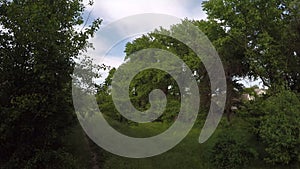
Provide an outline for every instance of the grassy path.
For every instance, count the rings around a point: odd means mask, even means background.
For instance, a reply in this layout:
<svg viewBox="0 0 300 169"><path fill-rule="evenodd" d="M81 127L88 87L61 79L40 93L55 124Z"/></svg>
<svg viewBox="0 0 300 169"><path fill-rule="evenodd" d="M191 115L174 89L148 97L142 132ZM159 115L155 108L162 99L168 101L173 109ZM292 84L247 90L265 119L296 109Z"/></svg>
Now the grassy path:
<svg viewBox="0 0 300 169"><path fill-rule="evenodd" d="M244 123L238 119L236 119L230 124L228 124L225 119L219 126L212 137L208 141L203 144L198 144L198 139L201 129L201 125L195 125L186 138L182 140L179 144L169 151L157 156L148 158L140 159L133 159L117 156L110 153L96 146L98 157L98 164L101 164L101 169L218 169L211 164L210 156L212 148L217 140L218 135L226 130L233 132L238 135L242 135L246 139L250 138L250 135L245 134ZM169 126L165 124L159 123L153 123L141 124L137 126L132 126L128 127L117 123L113 123L112 126L116 129L125 134L129 136L136 137L148 137L156 135L166 130ZM291 166L277 166L267 165L262 161L257 160L252 162L248 165L242 168L246 169L291 169ZM299 166L293 166L292 169L299 169ZM256 145L255 141L248 144Z"/></svg>
<svg viewBox="0 0 300 169"><path fill-rule="evenodd" d="M219 125L213 136L204 144L199 144L198 139L201 129L201 125L195 125L186 138L182 140L179 144L169 151L157 156L148 158L138 159L134 159L117 156L103 150L87 138L80 125L76 126L73 132L69 134L66 138L68 144L69 150L74 156L77 159L79 168L86 169L217 169L216 167L212 166L210 156L211 151L214 144L217 140L218 135L228 129L232 132L234 132L239 135L243 134L245 130L242 129L243 122L237 120L229 124L224 123ZM111 125L120 132L133 137L150 137L158 134L166 130L170 126L162 123L154 123L140 124L136 126L128 126L115 122L111 122ZM263 161L259 161L255 160L249 165L245 166L244 169L292 169L300 169L299 166L266 166ZM245 135L245 139L247 139L248 135ZM249 144L255 144L254 142Z"/></svg>
<svg viewBox="0 0 300 169"><path fill-rule="evenodd" d="M199 168L208 169L212 168L208 165L206 154L206 149L208 145L199 144L198 141L200 131L196 126L183 141L171 150L165 153L158 156L148 158L140 159L133 159L122 157L117 156L98 148L98 154L101 154L102 158L106 159L97 159L102 161L103 169L178 169L197 169ZM130 126L132 127L123 126L119 124L115 126L119 131L129 136L138 137L147 137L159 134L167 129L168 125L160 123L152 123L136 126Z"/></svg>

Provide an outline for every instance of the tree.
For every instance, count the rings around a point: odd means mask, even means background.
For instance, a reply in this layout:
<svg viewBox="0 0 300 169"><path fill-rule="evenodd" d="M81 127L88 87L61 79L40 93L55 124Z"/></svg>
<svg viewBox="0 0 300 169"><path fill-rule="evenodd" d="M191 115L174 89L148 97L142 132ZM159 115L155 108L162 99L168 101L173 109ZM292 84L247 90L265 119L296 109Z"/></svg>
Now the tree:
<svg viewBox="0 0 300 169"><path fill-rule="evenodd" d="M104 82L98 86L97 87L97 92L96 96L97 102L99 106L100 112L105 115L105 116L117 121L122 122L126 122L125 118L124 118L119 114L114 105L111 95L111 85L113 76L116 70L116 68L112 68L111 70L110 68L109 74L106 78Z"/></svg>
<svg viewBox="0 0 300 169"><path fill-rule="evenodd" d="M299 156L298 152L299 136L298 120L299 112L297 97L292 92L299 92L299 69L300 71L299 44L300 40L299 35L299 2L295 0L282 1L270 0L247 1L229 0L214 0L203 2L203 6L208 15L208 21L216 24L224 30L224 36L220 36L217 44L218 52L224 53L228 53L228 59L238 59L238 63L245 63L248 67L242 75L242 77L259 78L263 81L264 85L269 87L270 94L262 98L258 98L255 102L247 103L245 109L239 112L247 115L245 119L250 122L250 128L264 144L267 155L265 161L272 163L276 163L287 164L296 161ZM225 51L229 49L229 52ZM291 91L285 91L286 89Z"/></svg>
<svg viewBox="0 0 300 169"><path fill-rule="evenodd" d="M260 113L264 115L259 122L259 125L257 129L257 133L259 137L266 146L265 151L267 152L267 156L264 160L269 163L275 164L277 163L284 164L288 164L294 162L299 161L300 151L299 147L300 145L300 107L300 101L294 93L287 91L282 91L282 92L265 100L260 108Z"/></svg>
<svg viewBox="0 0 300 169"><path fill-rule="evenodd" d="M227 86L227 92L226 90L227 98L225 112L227 116L228 121L230 121L231 114L233 113L231 109L232 106L235 106L239 103L233 100L239 98L243 87L243 85L239 84L236 79L237 78L246 76L249 70L249 64L243 55L244 49L238 46L233 42L231 38L228 38L226 31L221 27L217 21L211 20L205 21L194 21L198 28L206 34L216 49L221 60L222 61L225 73Z"/></svg>
<svg viewBox="0 0 300 169"><path fill-rule="evenodd" d="M131 55L137 51L149 48L156 48L168 51L176 55L185 62L194 74L194 78L197 80L201 97L201 105L204 110L208 110L211 96L215 92L210 90L210 83L208 74L202 62L191 49L181 42L166 35L179 34L181 31L181 24L172 26L170 30L160 29L162 30L157 30L133 41L132 43L128 43L126 47L126 59L130 58L129 62L130 62L136 59L147 59L146 55L141 58L135 58ZM249 69L249 65L243 56L245 50L236 45L232 45L232 41L228 38L225 30L215 21L194 21L184 20L182 24L185 22L190 22L200 29L208 38L212 43L216 49L222 61L224 66L227 85L227 95L226 112L228 116L228 120L230 120L231 106L235 104L232 100L233 98L237 98L242 87L235 79L237 77L242 77L246 75ZM137 96L139 99L147 97L153 86L162 89L166 95L179 94L179 90L170 76L166 73L151 70L152 73L146 71L140 74L133 80L132 85L135 85L137 89ZM145 87L146 84L152 87ZM171 90L167 87L172 86ZM154 80L156 84L152 84ZM178 97L173 97L178 100ZM196 42L189 42L192 44Z"/></svg>
<svg viewBox="0 0 300 169"><path fill-rule="evenodd" d="M245 121L249 122L249 130L254 134L261 145L264 149L263 158L267 163L276 164L290 164L295 162L299 162L299 139L300 123L299 125L300 112L299 99L295 93L288 91L284 90L276 94L269 96L265 96L261 98L257 98L255 102L250 102L244 105L245 107L239 111L243 116Z"/></svg>
<svg viewBox="0 0 300 169"><path fill-rule="evenodd" d="M190 68L196 81L202 85L198 87L201 91L202 101L201 105L208 109L207 102L209 103L210 94L210 85L208 79L208 75L201 61L192 50L182 42L167 35L176 34L180 34L182 30L182 24L171 26L171 30L159 29L134 40L134 41L127 44L125 51L126 55L125 60L128 59L128 62L124 65L132 63L140 63L139 66L146 65L149 63L165 63L162 56L166 56L172 54L183 60L186 65ZM151 91L155 89L161 89L167 97L168 101L166 106L167 110L171 110L173 112L167 112L159 118L160 120L164 119L164 121L173 121L179 111L181 96L187 94L180 89L176 81L171 75L164 71L156 69L149 70L145 70L137 74L131 82L130 87L130 91L135 91L131 93L132 103L141 110L147 110L149 107L148 96ZM170 55L170 59L165 64L174 68L172 71L176 71L176 74L183 77L186 72L183 65L177 65ZM160 49L164 51L170 52L167 54L159 50L155 50L148 52L142 49ZM137 54L135 53L139 51L143 51L143 55ZM190 22L192 21L185 20L182 22ZM184 77L193 78L189 76ZM177 106L173 105L177 104Z"/></svg>
<svg viewBox="0 0 300 169"><path fill-rule="evenodd" d="M220 39L222 42L229 43L230 51L232 47L240 49L231 53L232 59L238 57L244 59L250 69L244 74L250 77L259 78L263 81L264 85L269 87L273 90L277 91L281 90L281 86L299 92L299 75L298 71L300 67L299 54L299 44L300 40L299 35L299 2L296 0L281 1L273 0L262 0L254 1L248 0L244 1L232 0L215 0L203 2L203 6L208 15L209 22L216 22L225 32L226 36Z"/></svg>
<svg viewBox="0 0 300 169"><path fill-rule="evenodd" d="M68 153L63 151L62 136L66 134L68 128L76 122L72 106L71 85L71 75L75 64L74 59L84 50L89 47L88 38L93 35L98 28L101 22L99 19L95 20L92 25L84 30L77 31L74 26L82 25L84 21L81 15L84 9L84 7L81 0L67 0L63 1L43 0L34 1L20 0L11 1L0 0L0 24L2 28L0 32L0 94L0 125L0 166L3 168L20 168L21 166L25 168L57 168L68 167L72 168L72 158Z"/></svg>

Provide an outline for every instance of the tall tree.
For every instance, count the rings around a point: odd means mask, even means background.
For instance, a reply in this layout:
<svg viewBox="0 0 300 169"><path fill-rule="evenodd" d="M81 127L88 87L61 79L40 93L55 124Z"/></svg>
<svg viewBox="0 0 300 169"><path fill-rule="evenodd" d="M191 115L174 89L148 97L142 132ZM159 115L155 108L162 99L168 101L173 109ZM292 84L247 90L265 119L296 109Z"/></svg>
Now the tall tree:
<svg viewBox="0 0 300 169"><path fill-rule="evenodd" d="M4 168L20 168L21 166L25 168L72 168L72 162L68 161L69 155L62 151L61 137L66 133L68 127L75 122L72 105L71 86L71 76L75 62L73 60L84 50L89 46L88 39L99 27L101 20L95 20L91 26L81 31L76 31L75 26L81 25L84 21L81 15L84 10L84 6L81 0L66 0L62 1L44 0L31 1L25 0L16 0L12 1L4 0L0 0L0 24L2 28L0 32L0 125L0 166Z"/></svg>
<svg viewBox="0 0 300 169"><path fill-rule="evenodd" d="M300 40L299 35L299 1L295 0L278 1L276 0L259 0L255 1L249 0L242 1L234 0L214 0L203 2L204 10L207 12L209 21L217 23L226 32L226 36L222 40L231 43L231 47L237 46L241 52L237 53L232 53L233 58L240 55L240 58L245 58L251 69L247 73L248 76L261 79L265 86L271 87L273 89L277 90L278 86L285 86L285 87L299 92L299 73L298 71L300 67L299 52L299 44Z"/></svg>
<svg viewBox="0 0 300 169"><path fill-rule="evenodd" d="M154 58L152 52L146 52L141 55L135 53L144 49L161 49L169 52L177 56L184 61L191 69L193 73L197 72L198 75L201 70L201 62L200 60L191 49L181 42L167 35L171 35L173 33L179 33L180 25L175 25L170 30L160 29L148 34L141 37L126 45L125 51L126 55L125 60L128 59L128 63L142 63L138 66L145 66L145 63L164 62L160 58L161 55L166 55L158 51L154 51L156 58ZM169 74L161 70L156 69L152 69L143 71L137 74L132 81L130 87L132 102L138 109L143 110L147 110L150 106L149 102L148 97L151 91L155 89L161 89L168 98L168 102L166 106L167 111L172 109L172 112L167 112L163 114L160 118L160 120L173 121L176 115L179 111L180 99L180 95L184 95L186 93L180 93L180 90L174 78ZM178 75L184 73L183 67L177 67L173 70L179 70ZM171 58L167 64L172 65L172 59ZM210 87L204 85L206 90ZM198 80L200 80L201 76L198 76Z"/></svg>
<svg viewBox="0 0 300 169"><path fill-rule="evenodd" d="M200 20L202 21L194 21L195 25L202 31L205 33L216 49L220 58L222 61L225 73L226 80L227 86L227 90L226 92L227 98L225 110L228 120L229 120L232 113L231 107L239 103L233 100L239 97L242 86L235 78L246 76L249 70L249 63L245 58L243 54L246 51L235 43L232 39L228 37L225 30L221 27L217 21L211 20L206 21Z"/></svg>
<svg viewBox="0 0 300 169"><path fill-rule="evenodd" d="M134 52L144 49L153 48L163 49L176 55L185 62L194 74L194 78L197 80L201 99L201 104L202 110L206 110L209 108L211 95L215 92L210 90L210 80L207 72L202 62L190 48L181 42L175 39L164 35L180 34L182 30L180 24L179 25L175 25L169 30L161 29L148 34L141 37L132 42L127 44L125 52L126 52L126 59L129 58L129 62L133 62L137 59L147 60L147 55L145 55L141 58L135 58ZM232 41L228 40L226 32L216 21L191 21L185 20L182 22L189 22L193 24L206 34L208 38L216 48L223 63L225 71L227 86L227 98L226 111L230 116L231 112L231 106L233 105L232 98L237 97L237 90L240 90L241 86L235 81L235 77L242 77L246 75L249 69L249 65L243 56L244 49L236 45L232 45ZM164 72L154 70L149 71L144 71L136 76L132 83L136 90L137 100L145 100L150 92L153 88L159 88L163 90L165 94L170 96L173 94L175 99L178 99L179 90L171 76ZM146 99L143 104L148 102ZM196 42L189 42L192 44ZM167 88L171 86L173 88Z"/></svg>

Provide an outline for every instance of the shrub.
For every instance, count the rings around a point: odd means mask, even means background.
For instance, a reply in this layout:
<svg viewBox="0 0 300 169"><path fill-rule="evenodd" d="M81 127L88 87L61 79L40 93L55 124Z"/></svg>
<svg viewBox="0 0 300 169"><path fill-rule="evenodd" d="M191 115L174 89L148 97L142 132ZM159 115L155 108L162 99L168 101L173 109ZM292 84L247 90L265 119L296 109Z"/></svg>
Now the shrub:
<svg viewBox="0 0 300 169"><path fill-rule="evenodd" d="M256 151L248 146L245 142L238 138L228 132L224 132L226 133L223 133L219 136L218 140L213 147L210 158L212 164L218 168L227 169L232 169L241 168L257 157L257 155Z"/></svg>
<svg viewBox="0 0 300 169"><path fill-rule="evenodd" d="M280 93L265 100L261 109L265 115L260 120L260 125L258 129L258 133L259 137L266 146L265 150L267 154L265 161L273 164L277 163L282 164L288 164L297 161L300 154L300 143L299 139L300 129L300 101L294 93L288 91L284 91Z"/></svg>
<svg viewBox="0 0 300 169"><path fill-rule="evenodd" d="M28 161L24 168L27 169L37 169L41 168L48 169L79 169L78 165L76 161L72 155L62 150L57 150L59 151L38 151L34 157Z"/></svg>

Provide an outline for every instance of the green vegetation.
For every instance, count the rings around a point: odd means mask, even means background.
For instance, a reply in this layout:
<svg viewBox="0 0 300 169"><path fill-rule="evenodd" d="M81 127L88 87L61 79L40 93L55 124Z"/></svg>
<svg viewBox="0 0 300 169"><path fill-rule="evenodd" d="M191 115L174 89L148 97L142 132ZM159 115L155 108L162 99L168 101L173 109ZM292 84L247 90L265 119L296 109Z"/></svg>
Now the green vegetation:
<svg viewBox="0 0 300 169"><path fill-rule="evenodd" d="M264 160L269 163L276 164L276 163L283 164L287 164L299 161L299 146L300 118L300 104L299 99L294 93L287 91L283 91L279 93L262 100L254 104L248 104L242 111L245 116L244 118L249 120L250 124L249 128L252 132L260 141L264 145L264 149L266 154Z"/></svg>
<svg viewBox="0 0 300 169"><path fill-rule="evenodd" d="M236 118L230 123L224 118L219 126L219 127L212 137L205 144L198 144L198 138L202 125L195 125L194 127L185 139L175 147L169 151L158 156L142 159L132 159L114 155L100 148L95 145L95 150L99 156L98 162L102 165L104 169L114 168L131 169L150 169L154 168L171 169L177 168L188 169L214 169L231 168L260 169L270 169L268 168L280 169L299 168L297 162L289 165L274 165L263 162L263 147L252 133L247 132L248 124L240 118ZM127 135L137 137L147 137L155 135L165 130L170 125L158 122L140 125L130 126L119 123L108 119L114 128ZM222 147L222 151L215 149Z"/></svg>
<svg viewBox="0 0 300 169"><path fill-rule="evenodd" d="M245 132L247 131L244 131L238 135L236 134L238 133L232 133L232 131L223 131L218 137L217 141L212 149L212 152L210 158L211 162L215 167L220 168L229 169L242 168L254 161L257 156L257 153L255 149L250 147L250 145L246 142L248 141Z"/></svg>
<svg viewBox="0 0 300 169"><path fill-rule="evenodd" d="M76 161L76 167L80 169L88 169L92 168L93 163L92 158L92 152L90 146L90 142L80 125L79 124L75 126L74 127L74 128L63 138L66 151L71 153Z"/></svg>
<svg viewBox="0 0 300 169"><path fill-rule="evenodd" d="M0 31L0 168L6 169L17 168L39 169L66 168L81 168L77 164L77 160L71 152L66 150L66 146L64 143L64 136L72 130L74 125L77 123L72 104L72 79L71 75L73 71L75 62L74 59L89 46L88 39L93 35L100 25L101 20L96 20L88 27L84 30L80 31L76 31L75 26L83 25L84 21L81 15L85 8L81 0L67 0L63 1L41 0L34 1L24 0L16 0L12 1L0 0L0 24L2 29Z"/></svg>
<svg viewBox="0 0 300 169"><path fill-rule="evenodd" d="M105 169L151 169L155 168L172 169L230 169L269 169L277 169L300 168L300 7L299 0L212 0L203 2L203 8L208 16L206 20L196 21L183 20L182 23L191 23L205 33L216 49L223 64L227 83L225 115L213 136L203 144L198 144L198 138L210 105L212 95L225 91L212 90L208 73L202 62L187 45L167 35L180 34L185 31L180 23L167 30L161 28L136 39L126 45L125 53L128 65L136 60L151 61L150 53L144 53L142 58L134 56L135 52L150 48L160 49L173 53L183 60L192 71L195 79L199 88L200 106L196 123L186 138L174 148L163 154L154 157L142 159L131 159L117 156L103 150L96 145L85 135L76 118L72 102L72 74L79 55L92 45L88 41L96 32L103 20L95 19L91 25L79 31L78 27L85 26L83 15L85 7L82 0L0 0L0 169L77 169L99 167ZM129 90L130 101L138 109L145 112L150 106L148 95L153 89L161 89L168 100L164 114L151 123L141 124L132 122L120 115L114 105L111 94L112 78L117 69L113 68L103 84L95 85L97 89L96 97L101 111L110 124L117 130L131 137L150 137L165 131L176 120L180 107L181 99L180 95L188 94L188 91L181 92L173 77L167 73L156 69L139 72L130 83ZM237 78L261 79L263 85L268 87L267 94L244 103L240 98L242 94L255 95L254 88L246 88L237 82ZM81 63L84 71L106 69L105 65L95 66L86 56ZM94 71L77 76L89 79L100 76ZM180 74L185 75L184 69L179 69ZM233 111L233 106L238 109ZM194 44L194 40L188 42Z"/></svg>
<svg viewBox="0 0 300 169"><path fill-rule="evenodd" d="M203 144L199 144L197 140L210 103L210 94L216 92L210 90L208 75L201 61L196 57L194 52L181 42L166 35L179 34L183 31L180 25L174 25L170 30L160 29L145 35L127 44L126 49L126 59L130 59L125 65L140 59L134 53L143 49L152 48L162 49L175 54L184 61L195 74L194 78L198 80L199 92L201 96L201 107L196 125L187 137L173 149L159 156L145 159L128 159L109 154L103 150L99 150L105 159L102 163L104 168L199 168L203 169L214 168L298 168L300 160L299 151L300 130L299 117L299 76L300 65L299 54L300 35L299 28L300 24L299 5L296 1L291 0L283 2L274 0L264 1L213 0L203 2L203 6L208 15L208 20L196 21L183 20L182 23L191 22L207 35L216 48L223 63L225 71L227 84L227 101L225 109L226 119L225 117L212 138ZM168 98L166 110L162 116L153 123L145 125L133 123L123 118L114 108L109 89L111 79L116 70L112 70L109 77L103 85L99 86L99 91L97 96L100 109L115 126L117 130L131 136L140 137L152 136L161 132L175 120L180 102L179 89L172 77L163 71L149 70L141 72L130 82L130 96L132 104L139 110L147 110L149 106L148 95L154 89L161 89ZM264 85L268 87L267 95L256 96L255 87L245 88L233 79L246 77L256 79L261 79ZM255 100L244 102L240 98L242 94L249 94L255 96ZM150 57L152 53L143 53L142 59L155 59ZM232 106L236 106L238 110L232 111Z"/></svg>

